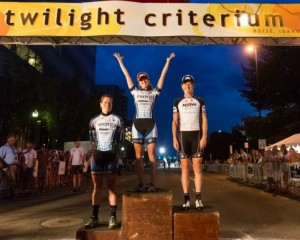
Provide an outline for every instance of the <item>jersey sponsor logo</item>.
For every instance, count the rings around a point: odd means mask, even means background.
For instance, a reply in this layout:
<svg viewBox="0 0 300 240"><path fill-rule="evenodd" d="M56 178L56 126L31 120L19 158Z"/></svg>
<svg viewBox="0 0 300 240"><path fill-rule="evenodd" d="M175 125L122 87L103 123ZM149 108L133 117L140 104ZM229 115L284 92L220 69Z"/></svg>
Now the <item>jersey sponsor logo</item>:
<svg viewBox="0 0 300 240"><path fill-rule="evenodd" d="M198 105L195 103L184 103L183 102L182 107L193 107Z"/></svg>
<svg viewBox="0 0 300 240"><path fill-rule="evenodd" d="M154 100L155 98L155 96L151 95L137 95L138 100L139 99L143 99Z"/></svg>
<svg viewBox="0 0 300 240"><path fill-rule="evenodd" d="M105 123L100 123L99 122L98 127L108 127L113 128L117 126L117 124L112 122L103 122Z"/></svg>

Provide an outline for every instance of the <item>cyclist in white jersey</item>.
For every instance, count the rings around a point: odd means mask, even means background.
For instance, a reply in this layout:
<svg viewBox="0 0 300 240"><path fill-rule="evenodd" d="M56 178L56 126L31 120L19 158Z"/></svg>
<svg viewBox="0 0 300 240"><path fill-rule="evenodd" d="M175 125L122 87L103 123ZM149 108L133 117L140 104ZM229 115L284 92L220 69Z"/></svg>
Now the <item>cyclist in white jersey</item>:
<svg viewBox="0 0 300 240"><path fill-rule="evenodd" d="M181 168L182 174L181 178L184 197L184 201L183 208L186 209L190 208L189 185L189 169L190 159L192 159L192 164L195 176L195 181L196 199L195 204L197 209L202 209L203 207L201 197L202 179L202 169L203 151L206 145L207 139L207 131L208 127L205 104L202 98L196 97L194 95L194 78L190 75L185 75L182 79L181 87L185 95L174 102L173 111L172 133L173 137L173 146L179 153L181 164Z"/></svg>
<svg viewBox="0 0 300 240"><path fill-rule="evenodd" d="M116 52L114 55L118 61L122 71L125 76L128 86L133 96L136 110L136 112L132 128L132 139L134 144L136 159L135 167L139 182L137 189L139 191L145 190L143 179L143 161L142 159L144 151L144 144L147 144L147 150L150 162L150 183L146 186L146 190L151 191L155 191L155 177L156 167L155 150L157 138L158 137L156 125L153 114L154 104L162 89L165 77L167 73L171 59L172 59L176 56L173 52L166 60L166 62L159 79L156 88L152 88L148 74L144 72L140 72L137 77L139 89L135 87L133 81L126 68L123 62L123 56Z"/></svg>
<svg viewBox="0 0 300 240"><path fill-rule="evenodd" d="M111 215L109 221L109 228L114 228L118 226L116 217L117 205L116 179L118 167L117 149L116 144L122 140L124 135L123 132L124 131L123 122L121 118L111 112L112 108L113 98L109 95L105 93L100 100L101 114L98 115L91 119L89 126L89 133L93 151L93 158L91 162L91 173L94 186L92 197L92 216L89 221L85 224L85 228L91 228L95 227L99 224L98 217L102 186L104 177L106 178L109 196L109 202L111 211Z"/></svg>

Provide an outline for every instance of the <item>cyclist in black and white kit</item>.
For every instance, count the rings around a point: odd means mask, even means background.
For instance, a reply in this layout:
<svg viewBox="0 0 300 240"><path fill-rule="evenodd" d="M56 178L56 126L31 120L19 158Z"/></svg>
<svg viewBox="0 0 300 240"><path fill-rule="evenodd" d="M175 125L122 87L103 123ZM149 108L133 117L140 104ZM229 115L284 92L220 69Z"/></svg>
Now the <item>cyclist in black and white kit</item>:
<svg viewBox="0 0 300 240"><path fill-rule="evenodd" d="M103 178L106 177L109 196L109 202L111 211L111 215L109 221L109 228L114 228L118 226L116 217L117 205L116 179L118 167L117 151L116 144L120 141L122 141L124 128L122 119L111 112L113 100L111 96L106 94L101 97L100 101L101 113L93 118L91 120L89 126L89 133L93 151L93 159L91 162L91 173L94 186L92 197L92 216L89 221L85 224L85 228L92 228L98 226L98 219L99 205L101 197L101 193L103 182Z"/></svg>
<svg viewBox="0 0 300 240"><path fill-rule="evenodd" d="M175 56L174 52L167 58L156 88L153 89L150 83L148 74L144 72L140 72L137 76L138 84L140 88L136 88L123 62L123 57L118 53L114 54L119 63L122 71L126 78L127 83L132 95L133 95L136 111L135 117L133 122L132 131L132 139L134 144L136 159L135 167L139 182L137 189L139 191L144 191L143 176L143 163L142 159L144 151L144 144L147 144L147 150L150 162L150 183L146 187L148 191L155 191L155 175L156 167L155 150L157 138L158 136L157 129L153 114L153 111L156 100L162 89L164 81L170 62Z"/></svg>
<svg viewBox="0 0 300 240"><path fill-rule="evenodd" d="M202 98L194 96L194 78L190 75L185 75L182 79L181 87L185 95L174 102L173 111L172 133L173 137L173 146L179 153L181 164L182 175L181 178L182 186L184 194L184 201L183 208L186 209L190 208L189 185L189 169L190 159L192 159L192 164L195 176L195 181L196 199L195 204L197 209L202 209L203 206L201 198L202 178L202 169L203 151L207 142L207 131L208 127L205 104Z"/></svg>

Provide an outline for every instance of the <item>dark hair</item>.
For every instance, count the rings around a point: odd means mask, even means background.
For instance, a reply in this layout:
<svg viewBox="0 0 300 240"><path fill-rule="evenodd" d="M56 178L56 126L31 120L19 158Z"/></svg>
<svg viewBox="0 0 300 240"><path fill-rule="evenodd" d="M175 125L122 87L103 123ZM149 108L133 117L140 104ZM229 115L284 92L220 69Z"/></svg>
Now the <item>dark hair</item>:
<svg viewBox="0 0 300 240"><path fill-rule="evenodd" d="M100 102L102 102L105 97L106 99L106 97L111 99L113 102L113 97L109 94L103 94L100 98Z"/></svg>

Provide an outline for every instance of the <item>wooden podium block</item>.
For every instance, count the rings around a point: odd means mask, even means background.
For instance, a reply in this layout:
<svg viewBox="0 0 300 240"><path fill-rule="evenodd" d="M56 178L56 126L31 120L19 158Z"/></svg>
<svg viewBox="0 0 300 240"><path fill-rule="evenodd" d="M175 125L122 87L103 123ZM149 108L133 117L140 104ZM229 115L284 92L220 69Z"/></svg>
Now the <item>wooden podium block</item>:
<svg viewBox="0 0 300 240"><path fill-rule="evenodd" d="M122 239L125 240L131 239L144 240L153 240L157 239L162 240L172 240L172 201L173 197L171 192L162 190L152 193L127 193L123 195L122 210Z"/></svg>
<svg viewBox="0 0 300 240"><path fill-rule="evenodd" d="M174 213L174 240L219 240L219 212L204 212L188 211L186 212Z"/></svg>
<svg viewBox="0 0 300 240"><path fill-rule="evenodd" d="M99 227L91 229L87 229L81 228L77 230L76 235L76 240L121 240L121 230L120 228L112 229L108 229L108 228L107 224L101 224Z"/></svg>

